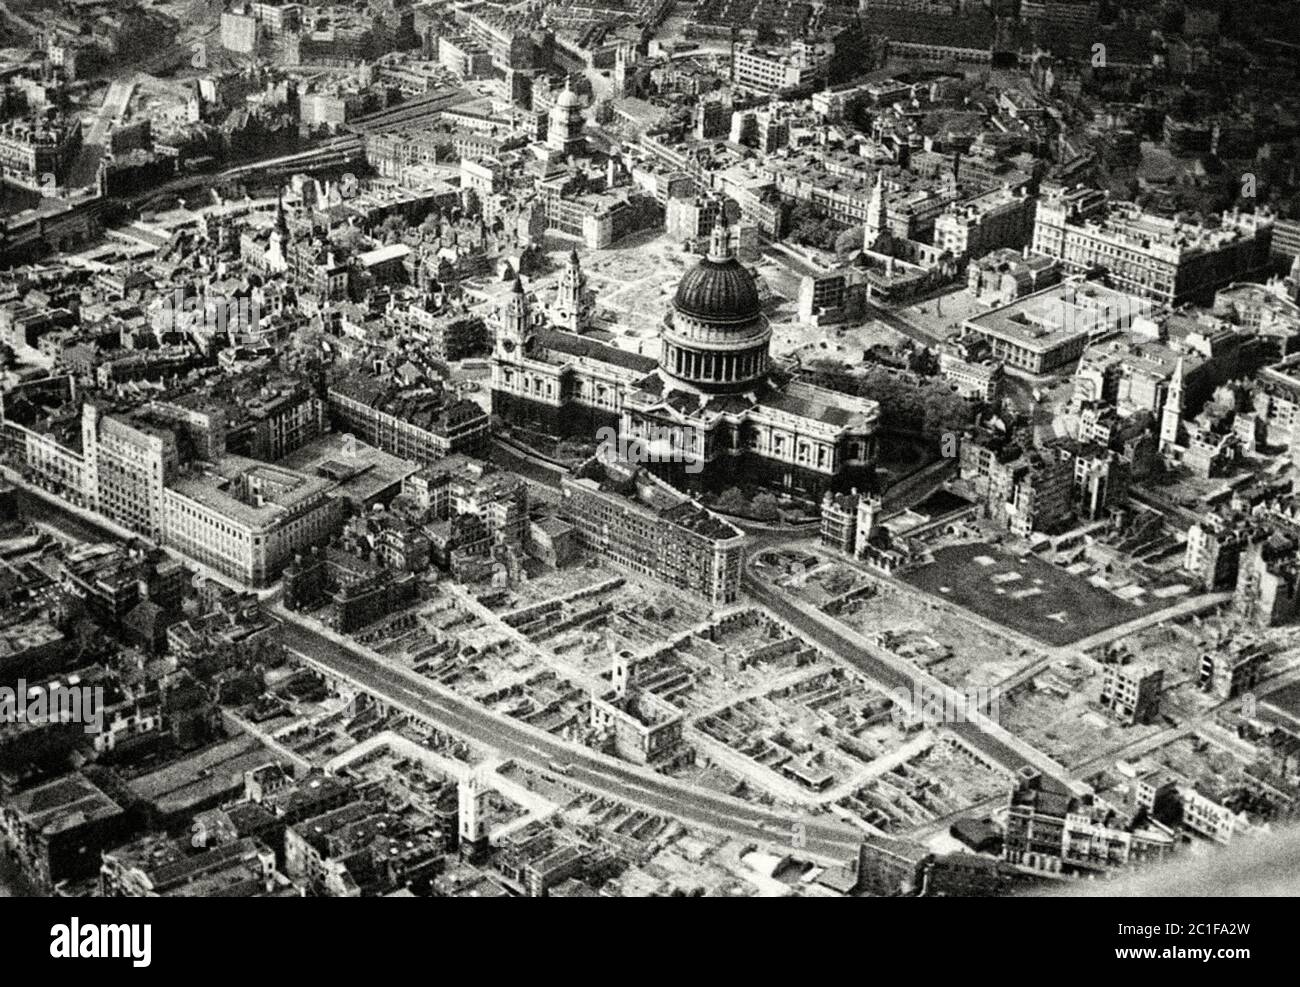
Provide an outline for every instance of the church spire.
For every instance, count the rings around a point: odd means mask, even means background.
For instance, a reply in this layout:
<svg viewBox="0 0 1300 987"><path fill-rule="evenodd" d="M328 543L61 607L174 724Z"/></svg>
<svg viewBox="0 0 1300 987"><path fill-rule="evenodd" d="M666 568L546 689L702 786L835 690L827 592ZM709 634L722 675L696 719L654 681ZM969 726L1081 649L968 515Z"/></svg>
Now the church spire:
<svg viewBox="0 0 1300 987"><path fill-rule="evenodd" d="M277 191L276 219L275 226L276 231L280 236L282 243L287 243L289 238L289 234L283 201L283 187L279 187Z"/></svg>
<svg viewBox="0 0 1300 987"><path fill-rule="evenodd" d="M885 194L883 169L876 171L875 181L868 207L868 214L866 226L866 248L872 249L880 235L887 230L887 206Z"/></svg>
<svg viewBox="0 0 1300 987"><path fill-rule="evenodd" d="M1184 358L1179 356L1168 387L1162 414L1160 440L1160 451L1165 451L1178 443L1183 411L1185 371Z"/></svg>

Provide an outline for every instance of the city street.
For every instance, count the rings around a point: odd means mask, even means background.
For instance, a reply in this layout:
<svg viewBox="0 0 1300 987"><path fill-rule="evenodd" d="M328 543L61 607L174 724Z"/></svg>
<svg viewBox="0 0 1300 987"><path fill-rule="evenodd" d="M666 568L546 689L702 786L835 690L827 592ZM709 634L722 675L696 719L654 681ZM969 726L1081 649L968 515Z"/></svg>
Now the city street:
<svg viewBox="0 0 1300 987"><path fill-rule="evenodd" d="M853 857L860 838L849 826L769 810L687 786L565 742L519 722L488 711L471 700L453 696L412 672L386 665L364 653L358 646L346 646L299 622L280 616L280 638L291 652L320 670L345 678L386 703L448 731L535 766L567 765L566 777L580 786L660 814L732 836L767 844L774 849L807 853L844 863Z"/></svg>

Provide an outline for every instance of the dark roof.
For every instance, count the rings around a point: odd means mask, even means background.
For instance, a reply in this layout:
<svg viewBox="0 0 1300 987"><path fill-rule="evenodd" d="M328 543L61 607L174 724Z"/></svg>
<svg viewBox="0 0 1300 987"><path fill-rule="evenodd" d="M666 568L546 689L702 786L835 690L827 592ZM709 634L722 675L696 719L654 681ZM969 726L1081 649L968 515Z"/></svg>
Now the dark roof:
<svg viewBox="0 0 1300 987"><path fill-rule="evenodd" d="M541 329L536 332L535 339L538 345L550 351L587 358L637 371L648 373L657 367L657 360L640 355L575 334L556 330Z"/></svg>
<svg viewBox="0 0 1300 987"><path fill-rule="evenodd" d="M754 276L732 256L722 260L706 258L685 274L679 283L673 303L676 310L688 316L711 322L744 323L756 319L761 313L761 305Z"/></svg>
<svg viewBox="0 0 1300 987"><path fill-rule="evenodd" d="M950 828L950 835L972 848L977 850L1000 843L998 831L988 822L967 817L963 817L955 821Z"/></svg>
<svg viewBox="0 0 1300 987"><path fill-rule="evenodd" d="M729 394L712 397L708 401L706 407L710 410L724 414L739 414L749 410L754 406L752 401L739 395Z"/></svg>
<svg viewBox="0 0 1300 987"><path fill-rule="evenodd" d="M821 420L833 425L842 426L848 423L852 418L852 414L844 409L828 405L820 406L806 400L775 390L765 393L760 402L763 406L807 418Z"/></svg>

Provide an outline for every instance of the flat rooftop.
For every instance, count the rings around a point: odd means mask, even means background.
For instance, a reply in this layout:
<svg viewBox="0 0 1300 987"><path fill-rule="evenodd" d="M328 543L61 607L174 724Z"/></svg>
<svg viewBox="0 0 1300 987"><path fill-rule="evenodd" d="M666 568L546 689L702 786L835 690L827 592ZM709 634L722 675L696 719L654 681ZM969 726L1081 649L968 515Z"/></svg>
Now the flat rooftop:
<svg viewBox="0 0 1300 987"><path fill-rule="evenodd" d="M228 455L201 471L193 471L178 478L169 485L169 489L220 514L228 520L252 528L261 528L274 524L282 514L289 513L305 500L330 490L334 482L323 477L238 456ZM230 491L246 479L254 481L263 494L262 504L246 501Z"/></svg>
<svg viewBox="0 0 1300 987"><path fill-rule="evenodd" d="M1140 304L1128 294L1090 282L1065 282L965 321L968 329L984 334L988 334L1035 351L1048 351L1070 340L1120 326L1140 310Z"/></svg>
<svg viewBox="0 0 1300 987"><path fill-rule="evenodd" d="M12 810L27 825L46 834L53 834L84 823L121 814L123 809L82 774L73 774L47 783L14 796L10 803Z"/></svg>
<svg viewBox="0 0 1300 987"><path fill-rule="evenodd" d="M395 487L400 489L404 479L420 471L419 465L389 454L378 448L342 434L333 433L322 436L303 446L281 459L278 465L291 470L337 483L336 493L354 503L369 504L385 495Z"/></svg>
<svg viewBox="0 0 1300 987"><path fill-rule="evenodd" d="M141 799L151 803L161 812L168 815L185 810L242 784L244 772L263 766L272 756L255 738L242 735L205 748L131 780L127 784L128 788Z"/></svg>

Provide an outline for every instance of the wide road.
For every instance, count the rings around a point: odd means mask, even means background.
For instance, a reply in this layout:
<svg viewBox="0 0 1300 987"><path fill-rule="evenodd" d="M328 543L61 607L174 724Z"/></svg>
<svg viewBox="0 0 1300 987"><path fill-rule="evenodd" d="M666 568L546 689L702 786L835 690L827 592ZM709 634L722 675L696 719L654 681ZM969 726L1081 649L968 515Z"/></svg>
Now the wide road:
<svg viewBox="0 0 1300 987"><path fill-rule="evenodd" d="M119 543L123 539L109 528L96 525L38 496L28 492L20 487L17 492L18 513L21 520L47 525L78 541L85 543L106 542Z"/></svg>
<svg viewBox="0 0 1300 987"><path fill-rule="evenodd" d="M652 773L636 769L487 710L474 701L450 695L418 675L386 663L293 620L281 619L279 632L285 647L298 656L343 676L391 706L526 763L545 766L552 762L570 765L567 777L584 787L660 815L722 832L737 839L753 840L787 852L800 851L843 863L855 858L862 834L848 825L778 812L670 781Z"/></svg>

